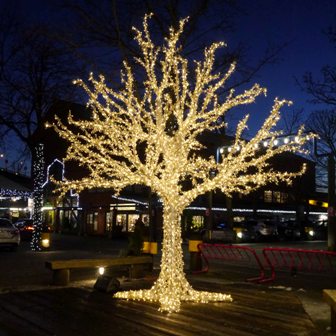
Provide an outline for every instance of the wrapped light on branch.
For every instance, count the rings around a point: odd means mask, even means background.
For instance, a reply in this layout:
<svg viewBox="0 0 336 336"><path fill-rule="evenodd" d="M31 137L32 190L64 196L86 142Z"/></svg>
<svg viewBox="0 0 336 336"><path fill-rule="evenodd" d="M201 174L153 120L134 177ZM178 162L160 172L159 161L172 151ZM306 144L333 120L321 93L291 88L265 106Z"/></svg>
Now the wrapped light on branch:
<svg viewBox="0 0 336 336"><path fill-rule="evenodd" d="M187 60L181 55L179 41L186 20L181 20L178 30L170 29L170 33L162 46L157 46L152 42L148 28L149 16L145 16L142 31L134 28L135 38L143 55L136 60L143 69L145 78L138 84L133 71L125 62L122 74L123 89L116 90L107 86L103 76L89 78L90 86L79 79L78 83L89 95L88 106L92 112L91 120L75 120L70 114L68 120L70 127L65 126L58 118L54 126L61 137L69 141L66 160L74 160L89 170L89 175L83 179L71 181L66 180L59 184L59 190L64 193L70 189L80 191L86 188L111 188L118 192L128 185L139 184L146 185L161 198L164 210L161 270L158 278L151 289L116 293L114 297L158 302L162 311L173 312L179 310L182 301L206 302L213 301L231 301L230 295L194 290L186 279L183 260L180 217L183 211L196 197L216 188L229 195L235 192L246 194L268 183L289 182L304 172L304 166L300 171L292 173L270 170L269 159L278 154L289 151L303 153L302 145L307 141L307 136L303 136L303 127L297 134L299 140L268 147L261 153L257 148L263 141L276 138L281 134L273 129L278 121L280 108L288 102L276 99L272 111L255 137L248 142L242 140L242 133L247 126L248 116L239 123L233 148L240 149L223 154L221 161L202 157L199 152L203 147L197 137L205 131L214 131L224 126L223 122L217 122L233 107L254 102L259 95L265 94L266 90L256 84L250 89L238 94L232 89L224 102L218 96L218 89L223 87L236 68L233 63L225 74L213 72L216 51L224 43L215 43L204 51L204 60L195 62L192 69ZM216 175L209 177L214 170Z"/></svg>

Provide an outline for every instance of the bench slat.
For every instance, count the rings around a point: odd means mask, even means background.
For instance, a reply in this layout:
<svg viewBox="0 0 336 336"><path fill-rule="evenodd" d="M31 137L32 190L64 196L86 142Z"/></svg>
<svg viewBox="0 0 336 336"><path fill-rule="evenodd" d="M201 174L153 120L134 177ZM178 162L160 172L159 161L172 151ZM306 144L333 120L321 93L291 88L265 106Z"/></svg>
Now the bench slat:
<svg viewBox="0 0 336 336"><path fill-rule="evenodd" d="M324 289L323 292L323 296L325 301L329 304L330 308L330 313L331 321L330 319L331 330L333 333L336 332L336 290L332 289Z"/></svg>
<svg viewBox="0 0 336 336"><path fill-rule="evenodd" d="M98 259L74 259L62 260L46 261L45 264L46 268L52 270L69 269L80 268L103 267L124 265L143 264L147 264L145 263L151 264L153 261L151 256L129 256L127 257L104 258Z"/></svg>
<svg viewBox="0 0 336 336"><path fill-rule="evenodd" d="M330 289L324 289L323 292L323 296L325 301L335 310L336 310L336 290Z"/></svg>

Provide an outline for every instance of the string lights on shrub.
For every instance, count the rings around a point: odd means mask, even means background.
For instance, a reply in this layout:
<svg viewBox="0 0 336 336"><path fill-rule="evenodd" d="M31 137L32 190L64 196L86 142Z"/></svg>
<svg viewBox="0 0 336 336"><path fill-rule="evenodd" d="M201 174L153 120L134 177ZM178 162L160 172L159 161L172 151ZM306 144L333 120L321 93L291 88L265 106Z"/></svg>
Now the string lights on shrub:
<svg viewBox="0 0 336 336"><path fill-rule="evenodd" d="M41 251L41 242L42 224L43 214L42 216L43 198L43 194L44 172L44 148L43 144L38 144L35 149L35 158L33 166L33 174L34 178L33 195L34 206L33 211L33 221L34 229L31 244L31 249L35 251Z"/></svg>
<svg viewBox="0 0 336 336"><path fill-rule="evenodd" d="M88 106L92 112L91 120L76 120L69 114L67 127L57 117L54 127L61 137L69 141L66 160L74 160L87 168L90 174L82 179L59 183L59 189L63 194L70 189L78 191L88 188L112 188L118 192L128 185L142 184L147 186L161 198L163 207L163 234L161 268L159 276L151 289L115 293L117 298L158 302L161 311L178 312L182 301L204 302L215 301L232 301L231 295L194 290L186 279L183 260L180 217L184 209L198 196L216 188L229 196L234 192L246 194L268 183L289 182L305 172L305 167L294 173L275 171L269 168L269 159L286 151L302 153L304 144L312 135L304 135L303 126L297 133L298 140L267 147L261 152L256 147L264 141L273 141L282 134L274 129L280 117L280 108L290 102L276 99L269 116L253 139L247 142L242 139L242 134L247 125L248 115L238 125L233 148L239 149L221 155L221 160L217 161L215 157L203 158L200 154L202 146L197 137L206 130L213 131L223 127L223 115L233 107L253 103L258 96L267 92L257 84L250 89L238 94L231 90L225 100L218 96L218 89L223 87L236 68L233 63L224 75L213 71L216 51L224 43L216 43L205 49L204 60L195 62L192 69L180 52L179 39L187 20L181 20L178 30L171 29L163 45L159 47L153 44L148 28L148 16L144 16L143 31L134 28L136 40L143 55L136 60L146 75L142 83L138 83L130 66L125 62L121 77L123 88L118 91L108 87L103 76L89 78L89 85L80 80L75 81L89 94Z"/></svg>

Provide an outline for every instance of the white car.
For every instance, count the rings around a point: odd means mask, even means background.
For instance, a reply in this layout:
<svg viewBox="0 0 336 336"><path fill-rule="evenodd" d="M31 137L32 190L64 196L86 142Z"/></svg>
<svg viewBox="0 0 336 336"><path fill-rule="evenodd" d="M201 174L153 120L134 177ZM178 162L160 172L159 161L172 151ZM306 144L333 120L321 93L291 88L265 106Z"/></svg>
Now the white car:
<svg viewBox="0 0 336 336"><path fill-rule="evenodd" d="M12 224L10 220L5 218L0 218L0 246L10 247L11 249L16 250L20 244L20 231L13 225Z"/></svg>

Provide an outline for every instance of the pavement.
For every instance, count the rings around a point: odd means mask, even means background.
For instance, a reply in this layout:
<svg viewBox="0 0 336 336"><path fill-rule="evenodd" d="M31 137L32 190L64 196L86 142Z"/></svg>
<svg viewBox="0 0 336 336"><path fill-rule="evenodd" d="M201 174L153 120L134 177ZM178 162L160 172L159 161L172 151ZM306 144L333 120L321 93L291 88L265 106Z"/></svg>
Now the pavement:
<svg viewBox="0 0 336 336"><path fill-rule="evenodd" d="M127 240L113 240L103 237L87 237L52 234L52 245L49 251L35 252L29 250L29 243L23 242L18 252L0 251L0 293L19 292L34 289L50 289L51 272L42 266L46 260L65 258L91 258L99 256L116 256L124 254L127 246ZM324 288L331 288L336 289L335 274L328 274L316 273L291 275L287 272L280 272L277 278L273 283L261 284L250 284L259 289L273 290L277 292L294 293L300 300L304 309L318 329L321 335L336 335L330 332L330 307L323 301L322 292ZM189 255L187 251L187 244L184 243L186 272L188 277L191 281L206 281L210 283L225 285L234 284L243 284L250 273L256 271L235 265L215 266L206 274L192 274L189 270ZM74 275L72 286L81 286L92 283L93 273L77 271ZM159 272L160 255L155 255L154 260L154 272ZM320 244L313 248L325 248L325 241Z"/></svg>

